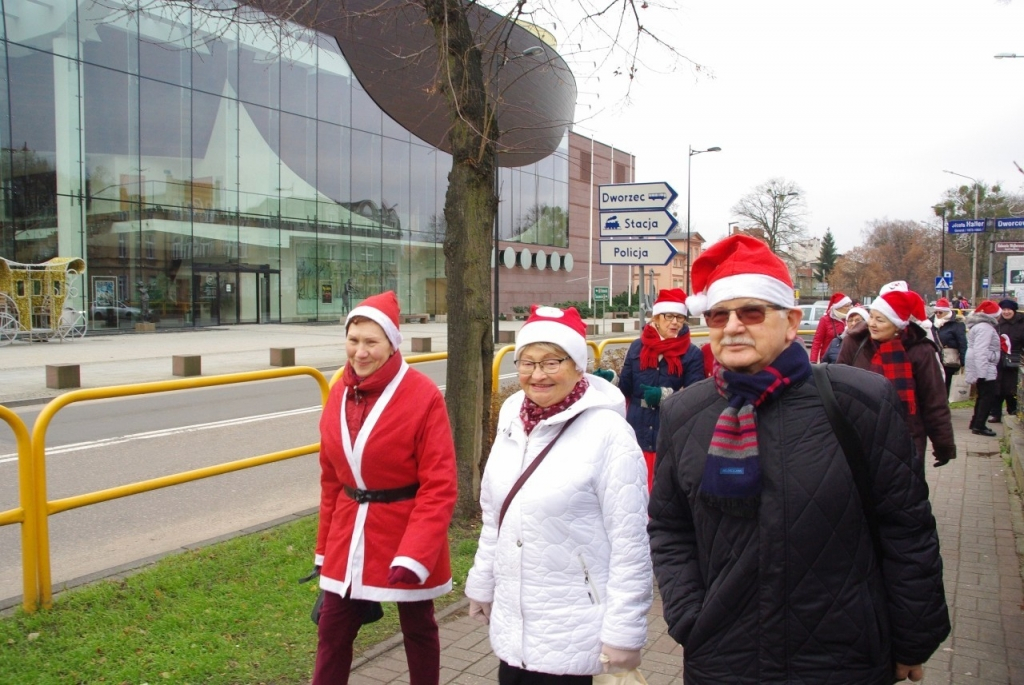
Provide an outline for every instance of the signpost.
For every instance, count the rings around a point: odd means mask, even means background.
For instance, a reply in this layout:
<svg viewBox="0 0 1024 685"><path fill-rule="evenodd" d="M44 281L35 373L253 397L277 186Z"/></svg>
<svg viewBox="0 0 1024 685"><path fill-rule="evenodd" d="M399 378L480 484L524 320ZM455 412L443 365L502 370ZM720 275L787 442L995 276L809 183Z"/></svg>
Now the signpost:
<svg viewBox="0 0 1024 685"><path fill-rule="evenodd" d="M629 240L606 239L600 241L600 263L606 265L621 265L662 266L668 264L677 251L667 239Z"/></svg>
<svg viewBox="0 0 1024 685"><path fill-rule="evenodd" d="M985 233L986 219L978 219L976 220L951 220L947 222L948 232L952 234L981 233Z"/></svg>
<svg viewBox="0 0 1024 685"><path fill-rule="evenodd" d="M602 302L609 303L609 286L593 286L593 298L595 302Z"/></svg>
<svg viewBox="0 0 1024 685"><path fill-rule="evenodd" d="M656 210L600 212L600 238L619 237L659 237L667 235L678 225L678 221L666 210Z"/></svg>
<svg viewBox="0 0 1024 685"><path fill-rule="evenodd" d="M1009 217L1007 218L1000 218L995 220L995 225L996 229L1024 229L1024 217Z"/></svg>
<svg viewBox="0 0 1024 685"><path fill-rule="evenodd" d="M655 210L668 208L677 197L676 192L666 182L655 182L653 183L638 183L603 185L599 185L599 204L598 208L600 212L623 211Z"/></svg>
<svg viewBox="0 0 1024 685"><path fill-rule="evenodd" d="M1024 253L1024 242L1018 241L996 241L994 244L994 250L998 253Z"/></svg>

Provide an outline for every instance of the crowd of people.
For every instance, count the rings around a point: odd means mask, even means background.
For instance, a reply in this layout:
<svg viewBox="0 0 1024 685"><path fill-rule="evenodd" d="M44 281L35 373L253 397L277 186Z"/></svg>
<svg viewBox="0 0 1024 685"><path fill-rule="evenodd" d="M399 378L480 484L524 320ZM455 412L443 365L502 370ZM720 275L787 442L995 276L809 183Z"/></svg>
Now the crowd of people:
<svg viewBox="0 0 1024 685"><path fill-rule="evenodd" d="M797 333L801 319L787 267L762 242L739 234L714 244L692 263L693 295L674 288L659 292L650 321L626 352L620 368L588 371L587 328L576 309L535 305L516 337L514 360L520 390L502 404L480 487L481 531L465 589L470 616L487 625L501 685L589 684L595 675L636 670L647 636L647 618L657 581L669 635L684 647L684 682L696 684L786 682L886 683L922 679L924 664L950 632L936 526L924 477L927 443L936 468L957 457L948 398L957 373L978 389L971 431L995 436L989 424L1017 411L1018 366L1024 343L1024 317L1013 300L983 301L962 319L948 299L939 299L928 314L924 301L902 281L889 282L866 307L836 292L807 352ZM455 453L443 399L436 386L401 360L398 299L390 292L371 297L350 311L345 321L347 364L321 416L321 507L314 569L321 591L314 685L348 682L353 642L361 626L379 617L381 601L396 601L413 685L436 685L440 674L440 647L432 600L453 588L446 535L456 499ZM688 317L703 316L710 337L702 349L691 337Z"/></svg>

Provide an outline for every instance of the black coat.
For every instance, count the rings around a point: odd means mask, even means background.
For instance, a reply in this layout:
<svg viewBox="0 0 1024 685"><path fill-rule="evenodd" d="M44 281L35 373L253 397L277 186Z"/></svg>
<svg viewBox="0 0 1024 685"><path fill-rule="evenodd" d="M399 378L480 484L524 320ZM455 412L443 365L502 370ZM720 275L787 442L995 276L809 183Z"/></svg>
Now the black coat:
<svg viewBox="0 0 1024 685"><path fill-rule="evenodd" d="M997 332L1001 335L1007 335L1010 339L1011 351L1017 353L1024 352L1024 313L1017 313L1010 319L998 318ZM997 377L997 394L1001 396L1011 396L1016 394L1018 382L1019 370L1012 368L1004 368L1000 366Z"/></svg>
<svg viewBox="0 0 1024 685"><path fill-rule="evenodd" d="M942 348L952 348L958 350L960 358L960 363L961 367L966 365L967 340L966 333L966 327L963 321L957 318L948 322L941 327L937 329L939 341ZM934 316L932 320L934 322Z"/></svg>
<svg viewBox="0 0 1024 685"><path fill-rule="evenodd" d="M688 685L776 683L885 684L892 682L892 663L917 664L926 661L950 632L937 534L926 485L913 467L913 445L894 386L880 375L845 366L829 366L839 406L863 439L884 556L880 569L859 498L841 446L833 432L812 377L757 409L757 429L762 479L761 505L757 519L733 517L705 505L698 497L707 452L717 419L727 405L709 379L667 399L663 406L649 524L652 554L669 634L685 648L684 679Z"/></svg>

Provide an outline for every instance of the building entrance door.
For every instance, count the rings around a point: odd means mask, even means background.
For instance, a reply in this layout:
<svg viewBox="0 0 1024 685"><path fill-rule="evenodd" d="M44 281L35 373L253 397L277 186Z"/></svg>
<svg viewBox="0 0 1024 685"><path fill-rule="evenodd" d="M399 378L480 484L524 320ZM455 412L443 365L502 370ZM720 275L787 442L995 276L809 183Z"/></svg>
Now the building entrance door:
<svg viewBox="0 0 1024 685"><path fill-rule="evenodd" d="M218 272L193 272L193 320L196 327L220 325L219 306L219 285Z"/></svg>

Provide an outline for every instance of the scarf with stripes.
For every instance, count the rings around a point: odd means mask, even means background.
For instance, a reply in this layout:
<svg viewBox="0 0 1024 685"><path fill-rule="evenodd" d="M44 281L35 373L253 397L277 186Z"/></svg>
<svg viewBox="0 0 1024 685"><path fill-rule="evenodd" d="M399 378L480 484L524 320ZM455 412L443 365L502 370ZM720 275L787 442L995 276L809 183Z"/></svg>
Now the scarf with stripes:
<svg viewBox="0 0 1024 685"><path fill-rule="evenodd" d="M755 518L759 506L761 489L761 474L757 440L756 409L793 385L801 382L812 374L808 356L800 342L794 341L765 370L752 374L732 372L717 364L714 377L718 392L729 401L726 409L719 415L712 437L698 494L704 503L727 514L747 518Z"/></svg>
<svg viewBox="0 0 1024 685"><path fill-rule="evenodd" d="M917 413L915 385L911 363L902 340L906 336L906 332L900 332L897 336L879 345L871 361L872 370L885 376L895 387L901 400L909 416Z"/></svg>

